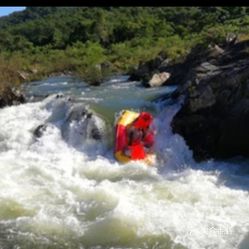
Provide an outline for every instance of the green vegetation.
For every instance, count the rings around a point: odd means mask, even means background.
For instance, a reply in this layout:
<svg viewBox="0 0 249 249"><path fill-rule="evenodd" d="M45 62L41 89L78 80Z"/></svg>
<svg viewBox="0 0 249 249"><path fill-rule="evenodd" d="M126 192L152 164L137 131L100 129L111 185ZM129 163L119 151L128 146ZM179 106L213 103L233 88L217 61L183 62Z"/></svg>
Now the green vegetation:
<svg viewBox="0 0 249 249"><path fill-rule="evenodd" d="M0 18L0 82L8 82L12 83L37 79L50 75L51 73L70 72L77 74L90 82L99 83L104 74L113 73L126 73L141 62L154 58L162 50L173 62L182 59L192 48L198 44L205 46L211 43L222 43L229 32L241 35L241 39L249 38L249 7L97 7L93 8L81 7L27 7L24 11L15 13L8 16Z"/></svg>

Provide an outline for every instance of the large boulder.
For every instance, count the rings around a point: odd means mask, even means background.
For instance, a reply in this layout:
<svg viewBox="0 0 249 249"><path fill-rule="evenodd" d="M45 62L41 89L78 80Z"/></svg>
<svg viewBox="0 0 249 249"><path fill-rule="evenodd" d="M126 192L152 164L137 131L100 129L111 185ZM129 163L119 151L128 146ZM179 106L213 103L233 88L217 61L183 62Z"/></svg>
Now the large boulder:
<svg viewBox="0 0 249 249"><path fill-rule="evenodd" d="M106 125L104 121L95 113L87 107L82 103L76 103L70 98L72 97L67 97L62 94L53 94L44 99L42 103L42 108L46 109L51 113L49 117L36 127L33 132L35 140L44 136L50 128L55 126L59 129L64 140L69 144L77 149L80 149L88 147L92 147L96 148L101 146L106 143Z"/></svg>
<svg viewBox="0 0 249 249"><path fill-rule="evenodd" d="M205 52L207 56L203 59L203 53L195 55L196 59L189 67L187 71L187 77L183 75L184 84L178 87L177 91L172 96L176 98L183 94L185 98L182 107L173 119L171 124L173 131L183 136L188 145L193 151L194 158L199 161L209 158L227 158L237 156L249 156L249 135L248 131L249 123L249 53L247 47L249 47L249 41L244 41L225 48L223 52L221 49L218 53L210 55L210 49Z"/></svg>
<svg viewBox="0 0 249 249"><path fill-rule="evenodd" d="M75 143L76 140L82 141L85 141L90 139L95 140L102 140L103 138L103 132L104 122L98 117L92 111L87 108L86 108L84 104L74 104L70 109L67 114L62 126L62 134L64 138L68 141L69 140L73 140L70 142Z"/></svg>
<svg viewBox="0 0 249 249"><path fill-rule="evenodd" d="M161 72L163 73L154 74L148 83L149 86L152 87L157 87L161 86L169 79L170 75L170 73L166 72Z"/></svg>

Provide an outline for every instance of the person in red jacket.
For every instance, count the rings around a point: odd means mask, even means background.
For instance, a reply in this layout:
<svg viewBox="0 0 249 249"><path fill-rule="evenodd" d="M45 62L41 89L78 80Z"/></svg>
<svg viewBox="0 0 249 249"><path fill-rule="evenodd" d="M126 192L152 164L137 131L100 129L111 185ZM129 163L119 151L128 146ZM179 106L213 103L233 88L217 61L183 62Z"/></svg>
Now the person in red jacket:
<svg viewBox="0 0 249 249"><path fill-rule="evenodd" d="M133 159L143 159L145 158L147 153L152 153L154 148L153 149L154 141L154 132L151 126L153 119L152 115L150 113L146 112L142 112L134 122L129 125L126 129L127 139L127 146L124 151L125 155L130 157Z"/></svg>

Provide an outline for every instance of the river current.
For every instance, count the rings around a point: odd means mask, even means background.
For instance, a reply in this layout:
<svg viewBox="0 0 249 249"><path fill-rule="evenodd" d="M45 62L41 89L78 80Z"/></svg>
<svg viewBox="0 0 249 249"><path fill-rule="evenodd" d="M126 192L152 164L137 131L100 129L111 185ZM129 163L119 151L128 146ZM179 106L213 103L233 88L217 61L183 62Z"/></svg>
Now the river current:
<svg viewBox="0 0 249 249"><path fill-rule="evenodd" d="M156 102L154 99L173 91L176 87L150 88L141 88L139 82L128 82L126 76L113 77L98 87L90 86L74 78L65 76L49 78L44 80L30 83L24 87L29 103L0 109L0 249L7 249L64 249L68 248L77 249L169 249L202 249L249 249L249 174L248 161L242 158L225 161L210 160L197 164L193 159L192 154L181 136L172 133L170 125L173 116L180 109L180 104L165 100ZM135 111L148 110L155 116L157 165L153 168L134 161L123 166L113 159L113 124L116 116L123 109L131 109ZM84 129L80 122L69 121L65 127L66 114L77 104L83 104L97 114L96 122L103 132L105 141L97 142L87 138L87 129L84 134L78 129ZM33 137L36 127L47 122L49 124L41 137ZM67 129L67 140L62 135L62 129ZM63 94L64 98L54 95L44 98L51 94Z"/></svg>

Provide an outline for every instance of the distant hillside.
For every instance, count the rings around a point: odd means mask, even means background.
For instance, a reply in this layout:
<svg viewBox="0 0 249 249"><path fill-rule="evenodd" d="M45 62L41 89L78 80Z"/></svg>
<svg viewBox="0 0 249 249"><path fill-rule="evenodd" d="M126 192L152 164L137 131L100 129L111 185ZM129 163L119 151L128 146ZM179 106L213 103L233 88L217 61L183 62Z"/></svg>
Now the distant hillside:
<svg viewBox="0 0 249 249"><path fill-rule="evenodd" d="M76 72L84 76L99 75L96 71L99 65L105 64L110 72L126 72L139 63L154 58L161 50L172 60L179 60L189 52L191 48L199 44L206 46L211 43L223 43L228 33L234 33L246 37L249 33L249 7L93 7L28 7L23 11L14 13L6 17L0 18L0 57L5 61L9 61L13 68L18 68L25 71L40 72L35 75L47 75L52 72L69 71Z"/></svg>
<svg viewBox="0 0 249 249"><path fill-rule="evenodd" d="M5 28L9 25L17 24L32 20L33 20L47 16L47 15L56 13L58 11L65 9L65 7L27 7L26 9L22 11L18 11L11 14L7 16L0 17L0 26L1 28Z"/></svg>
<svg viewBox="0 0 249 249"><path fill-rule="evenodd" d="M82 42L86 42L87 40L100 42L102 45L107 46L115 43L122 42L137 38L146 37L150 39L175 35L182 37L193 34L197 34L204 29L218 25L229 25L233 19L247 17L249 11L249 7L150 7L100 7L96 8L76 7L28 7L23 11L14 13L6 17L0 18L0 24L1 32L5 32L12 36L20 36L25 40L32 43L33 46L44 46L49 45L53 48L65 48L66 46L78 41ZM8 49L6 42L0 49ZM13 46L9 49L13 51Z"/></svg>

